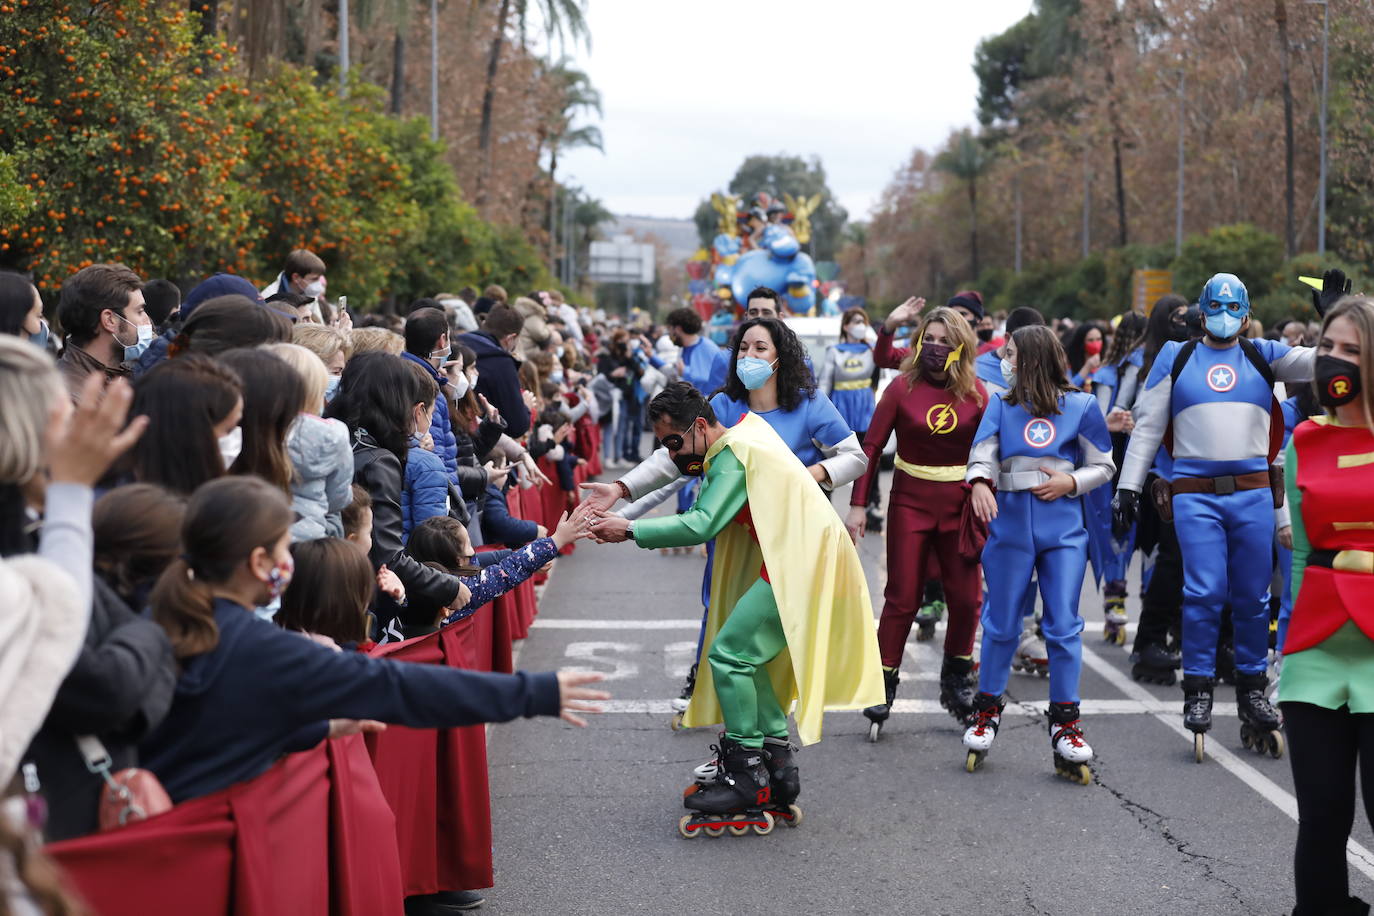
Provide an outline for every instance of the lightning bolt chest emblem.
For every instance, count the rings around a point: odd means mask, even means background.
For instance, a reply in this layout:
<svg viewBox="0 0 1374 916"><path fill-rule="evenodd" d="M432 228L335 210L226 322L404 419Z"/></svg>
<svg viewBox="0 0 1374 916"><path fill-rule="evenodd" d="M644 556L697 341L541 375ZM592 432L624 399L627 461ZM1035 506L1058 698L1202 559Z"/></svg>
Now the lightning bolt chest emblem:
<svg viewBox="0 0 1374 916"><path fill-rule="evenodd" d="M930 432L935 435L943 435L951 432L958 427L958 415L952 404L936 404L929 408L925 416L925 422Z"/></svg>

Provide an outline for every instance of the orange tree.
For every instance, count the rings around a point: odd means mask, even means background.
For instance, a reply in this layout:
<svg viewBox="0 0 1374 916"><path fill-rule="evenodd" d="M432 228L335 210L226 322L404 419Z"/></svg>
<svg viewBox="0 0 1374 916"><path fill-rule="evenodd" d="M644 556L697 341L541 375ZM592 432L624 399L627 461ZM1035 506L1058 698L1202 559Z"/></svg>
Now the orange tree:
<svg viewBox="0 0 1374 916"><path fill-rule="evenodd" d="M54 289L67 274L93 261L119 259L146 275L178 276L219 267L242 270L256 229L249 218L246 193L234 175L246 152L241 120L244 91L231 74L233 53L219 43L197 47L195 27L183 8L140 0L100 0L82 3L0 0L0 155L33 205L0 207L0 262L32 270L41 288Z"/></svg>

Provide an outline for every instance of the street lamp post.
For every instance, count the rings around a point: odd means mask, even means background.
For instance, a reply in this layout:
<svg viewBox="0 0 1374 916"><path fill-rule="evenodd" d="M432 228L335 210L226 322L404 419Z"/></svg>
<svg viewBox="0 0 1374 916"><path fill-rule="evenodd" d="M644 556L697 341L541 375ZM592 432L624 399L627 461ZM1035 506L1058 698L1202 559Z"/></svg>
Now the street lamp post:
<svg viewBox="0 0 1374 916"><path fill-rule="evenodd" d="M1329 0L1304 0L1309 4L1322 5L1323 11L1322 66L1319 124L1320 146L1317 250L1319 255L1325 255L1326 246L1327 161L1328 82L1329 66L1328 52L1329 34Z"/></svg>
<svg viewBox="0 0 1374 916"><path fill-rule="evenodd" d="M338 31L339 77L341 94L346 92L349 66L349 11L348 0L339 0L338 11Z"/></svg>
<svg viewBox="0 0 1374 916"><path fill-rule="evenodd" d="M438 64L438 44L437 40L438 20L438 13L437 0L430 0L430 49L431 53L430 96L431 141L435 142L439 141Z"/></svg>

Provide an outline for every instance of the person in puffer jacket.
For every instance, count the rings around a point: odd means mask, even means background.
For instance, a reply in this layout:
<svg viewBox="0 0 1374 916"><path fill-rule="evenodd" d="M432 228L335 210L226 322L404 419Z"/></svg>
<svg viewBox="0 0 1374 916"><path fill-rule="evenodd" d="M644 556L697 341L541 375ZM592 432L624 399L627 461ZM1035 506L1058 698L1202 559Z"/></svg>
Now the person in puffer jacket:
<svg viewBox="0 0 1374 916"><path fill-rule="evenodd" d="M421 436L411 435L409 442L401 496L402 529L403 539L408 541L411 532L424 521L432 517L449 515L450 484L443 462L436 453L425 448ZM415 372L417 386L424 403L427 416L431 418L436 411L437 388L422 368L411 362L407 366Z"/></svg>
<svg viewBox="0 0 1374 916"><path fill-rule="evenodd" d="M312 540L324 537L341 537L343 533L340 513L352 500L353 463L350 434L342 422L321 418L329 376L324 364L315 353L297 344L275 343L263 348L287 363L301 375L305 389L305 400L300 413L287 435L287 450L293 469L291 486L293 510L298 518L290 528L292 541Z"/></svg>
<svg viewBox="0 0 1374 916"><path fill-rule="evenodd" d="M448 478L456 486L460 485L457 468L457 447L450 419L448 383L447 377L435 368L435 363L442 365L451 355L447 318L441 310L434 308L420 308L410 313L405 324L405 351L401 357L425 370L439 391L432 414L430 434L433 440L433 452L440 457Z"/></svg>

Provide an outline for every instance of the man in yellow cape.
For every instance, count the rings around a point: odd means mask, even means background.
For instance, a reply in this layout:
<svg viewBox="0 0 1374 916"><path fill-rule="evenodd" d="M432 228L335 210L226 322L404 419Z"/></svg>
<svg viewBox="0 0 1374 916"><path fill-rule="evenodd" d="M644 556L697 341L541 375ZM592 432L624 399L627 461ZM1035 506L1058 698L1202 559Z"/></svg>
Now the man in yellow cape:
<svg viewBox="0 0 1374 916"><path fill-rule="evenodd" d="M695 507L681 515L632 521L604 516L593 528L602 540L632 539L642 548L689 546L717 539L703 652L706 659L684 721L689 727L723 723L728 742L753 751L788 740L786 714L795 699L798 734L803 745L820 740L823 710L860 709L883 702L884 693L870 598L857 552L836 512L805 468L767 422L751 413L729 430L720 424L706 399L691 385L675 382L652 401L648 411L656 436L685 475L705 475Z"/></svg>

